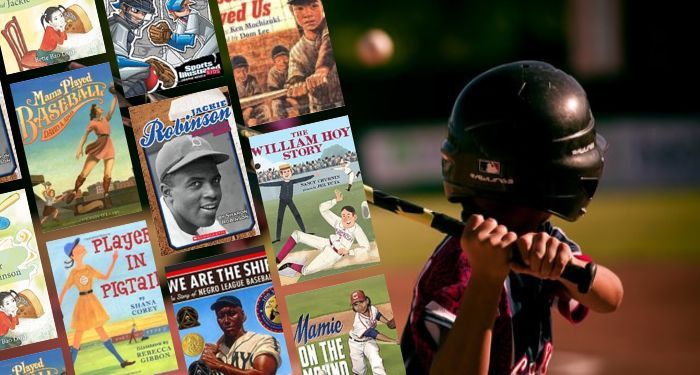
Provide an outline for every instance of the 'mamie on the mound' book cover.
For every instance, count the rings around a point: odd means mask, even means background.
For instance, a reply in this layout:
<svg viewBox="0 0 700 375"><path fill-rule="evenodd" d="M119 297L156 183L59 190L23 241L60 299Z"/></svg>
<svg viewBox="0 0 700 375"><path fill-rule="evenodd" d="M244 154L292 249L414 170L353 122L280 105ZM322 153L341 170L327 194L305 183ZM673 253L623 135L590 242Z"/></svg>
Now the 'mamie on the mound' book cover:
<svg viewBox="0 0 700 375"><path fill-rule="evenodd" d="M104 53L105 48L95 2L90 0L10 0L0 2L0 45L7 74L43 67Z"/></svg>
<svg viewBox="0 0 700 375"><path fill-rule="evenodd" d="M372 226L368 204L365 199L362 177L348 117L340 117L315 123L259 135L250 138L250 145L255 164L264 207L268 220L281 281L283 285L294 283L378 264L379 254Z"/></svg>
<svg viewBox="0 0 700 375"><path fill-rule="evenodd" d="M109 64L105 63L12 84L11 91L28 166L41 228L44 232L141 211L141 206L125 135Z"/></svg>
<svg viewBox="0 0 700 375"><path fill-rule="evenodd" d="M320 0L233 0L219 2L219 8L239 99L245 125L252 126L343 106L344 102L323 4Z"/></svg>
<svg viewBox="0 0 700 375"><path fill-rule="evenodd" d="M26 197L24 189L0 194L0 350L16 347L52 339L57 337L56 330L39 253Z"/></svg>
<svg viewBox="0 0 700 375"><path fill-rule="evenodd" d="M71 358L77 374L155 374L176 370L178 366L158 278L147 226L145 220L48 242L47 247L61 311L63 315L63 327L67 335Z"/></svg>
<svg viewBox="0 0 700 375"><path fill-rule="evenodd" d="M402 354L398 342L394 317L384 277L380 275L310 291L286 296L286 301L292 326L295 346L299 356L303 374L401 374L405 373Z"/></svg>
<svg viewBox="0 0 700 375"><path fill-rule="evenodd" d="M162 255L177 251L193 249L258 235L259 231L232 109L225 88L218 88L146 104L130 108L131 119L151 208L154 217Z"/></svg>
<svg viewBox="0 0 700 375"><path fill-rule="evenodd" d="M108 22L124 93L127 98L221 76L222 72L219 49L208 1L203 0L104 0Z"/></svg>
<svg viewBox="0 0 700 375"><path fill-rule="evenodd" d="M221 255L184 263L166 268L169 290L177 318L178 328L187 366L190 374L227 374L257 370L262 373L291 374L291 369L282 329L281 319L264 249L260 247L240 252Z"/></svg>

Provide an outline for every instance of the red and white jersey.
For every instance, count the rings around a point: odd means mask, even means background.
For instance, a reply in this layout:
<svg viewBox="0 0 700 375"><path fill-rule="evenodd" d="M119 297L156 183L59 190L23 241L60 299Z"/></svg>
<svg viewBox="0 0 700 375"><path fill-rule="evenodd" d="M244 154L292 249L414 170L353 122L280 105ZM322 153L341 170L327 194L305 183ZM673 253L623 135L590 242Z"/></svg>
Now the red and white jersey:
<svg viewBox="0 0 700 375"><path fill-rule="evenodd" d="M382 315L375 306L371 305L369 307L369 316L356 312L355 313L352 329L349 334L353 339L360 341L373 340L373 338L365 334L369 331L375 329Z"/></svg>
<svg viewBox="0 0 700 375"><path fill-rule="evenodd" d="M369 251L370 245L367 237L362 228L356 223L349 228L344 228L340 217L330 210L338 203L333 198L332 200L321 203L319 207L320 212L323 218L335 229L335 233L329 236L329 242L335 249L349 249L351 257L360 252L365 252ZM355 240L359 246L350 250Z"/></svg>
<svg viewBox="0 0 700 375"><path fill-rule="evenodd" d="M492 338L489 374L545 374L552 354L551 306L556 304L561 314L572 322L579 322L586 316L588 309L568 296L559 282L541 279L511 272L504 283L504 287L498 306ZM471 268L465 253L461 250L459 238L447 237L440 244L424 267L414 290L411 313L402 337L402 351L404 355L407 375L428 373L435 353L438 349L441 329L450 329L457 318L462 295L471 275ZM546 221L540 230L568 244L577 257L583 258L579 246L568 239L562 231ZM469 319L469 312L461 312L460 319Z"/></svg>

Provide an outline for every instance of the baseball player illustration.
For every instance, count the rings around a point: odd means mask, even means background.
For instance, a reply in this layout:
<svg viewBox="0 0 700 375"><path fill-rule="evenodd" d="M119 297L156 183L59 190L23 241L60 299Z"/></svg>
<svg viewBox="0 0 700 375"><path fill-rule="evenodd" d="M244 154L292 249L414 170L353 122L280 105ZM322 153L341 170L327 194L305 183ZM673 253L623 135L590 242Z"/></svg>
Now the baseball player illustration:
<svg viewBox="0 0 700 375"><path fill-rule="evenodd" d="M465 228L461 238L447 236L426 263L415 286L412 309L401 341L407 374L446 373L485 374L545 374L553 352L551 307L555 305L563 316L573 322L581 321L590 310L603 313L615 311L622 301L623 285L614 273L582 254L580 247L549 221L552 214L572 222L582 215L593 196L602 173L606 142L597 132L585 91L573 77L542 61L521 61L495 67L476 77L467 85L456 100L448 125L448 136L442 146L442 169L445 192L449 201L462 203ZM590 288L583 288L561 277L567 264L585 268L592 276Z"/></svg>
<svg viewBox="0 0 700 375"><path fill-rule="evenodd" d="M341 171L348 176L348 185L346 189L348 191L350 191L355 177L359 177L360 172L355 173L351 167L350 166L350 162L346 160L342 160L339 167L335 167L332 169Z"/></svg>
<svg viewBox="0 0 700 375"><path fill-rule="evenodd" d="M211 310L215 312L218 324L223 334L215 344L206 343L200 361L194 362L190 366L200 367L202 363L211 370L211 374L219 374L224 375L250 373L265 375L274 375L281 364L280 347L276 339L272 336L246 331L243 326L246 318L240 299L232 295L225 295L217 299L211 306Z"/></svg>
<svg viewBox="0 0 700 375"><path fill-rule="evenodd" d="M159 202L171 246L178 248L189 245L197 241L198 236L214 236L228 232L217 220L217 211L222 198L222 190L220 184L221 176L217 166L230 159L228 155L214 150L208 141L202 138L184 134L165 143L156 156L155 167L160 186L161 196Z"/></svg>
<svg viewBox="0 0 700 375"><path fill-rule="evenodd" d="M334 233L326 238L308 234L298 230L294 231L281 249L276 258L277 262L281 263L299 242L319 250L319 254L307 265L291 262L282 264L279 269L281 276L294 277L299 273L306 275L328 269L345 256L354 256L368 253L370 245L367 236L357 222L357 214L353 206L344 206L341 210L341 217L330 211L335 205L343 200L343 195L339 190L335 190L335 198L320 204L319 209L322 216L330 226L334 228ZM350 249L356 241L358 246Z"/></svg>
<svg viewBox="0 0 700 375"><path fill-rule="evenodd" d="M352 310L355 312L352 329L349 334L349 347L353 374L358 375L366 375L365 357L368 359L373 375L385 375L386 373L380 353L380 351L377 341L392 343L397 341L377 331L376 327L379 322L385 323L390 328L395 330L396 327L394 319L389 319L382 314L376 307L372 305L370 297L366 296L363 290L356 290L351 293L350 298Z"/></svg>
<svg viewBox="0 0 700 375"><path fill-rule="evenodd" d="M201 15L198 10L194 9L195 1L191 0L165 0L165 10L170 18L175 22L175 30L172 29L166 20L161 20L152 24L148 28L148 35L151 42L157 46L168 46L177 51L171 55L178 56L177 61L173 62L171 57L166 58L166 61L179 65L185 62L182 52L185 52L189 48L194 48L199 40L200 46L197 51L192 57L188 58L193 60L205 56L211 55L219 51L212 22L207 18Z"/></svg>
<svg viewBox="0 0 700 375"><path fill-rule="evenodd" d="M132 58L133 44L136 39L140 38L142 29L151 22L156 11L152 0L123 0L110 3L115 10L108 18L108 22L113 42L123 88L126 97L141 95L156 90L161 82L163 88L170 88L175 86L177 82L177 76L174 69L164 61L156 57L149 57L143 61Z"/></svg>
<svg viewBox="0 0 700 375"><path fill-rule="evenodd" d="M62 194L56 197L56 193L52 186L51 182L47 181L43 183L44 189L42 193L44 200L44 207L40 221L41 224L43 224L50 218L56 221L60 221L58 218L60 214L59 209L55 207L55 204L65 199L65 194Z"/></svg>
<svg viewBox="0 0 700 375"><path fill-rule="evenodd" d="M316 175L311 175L292 179L293 171L291 165L287 163L279 164L279 172L282 178L282 181L268 182L259 184L260 187L280 187L278 212L277 212L276 235L273 244L280 241L284 215L288 206L294 218L302 232L306 232L306 230L301 216L293 200L294 188L294 184L304 182L312 179Z"/></svg>

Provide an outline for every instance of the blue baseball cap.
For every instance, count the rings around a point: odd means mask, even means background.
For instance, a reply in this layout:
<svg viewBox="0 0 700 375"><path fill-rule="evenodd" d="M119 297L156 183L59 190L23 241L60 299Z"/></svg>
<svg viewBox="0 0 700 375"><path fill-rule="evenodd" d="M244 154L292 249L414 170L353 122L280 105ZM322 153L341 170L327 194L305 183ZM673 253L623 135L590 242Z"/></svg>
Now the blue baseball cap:
<svg viewBox="0 0 700 375"><path fill-rule="evenodd" d="M227 306L234 307L242 306L240 299L236 297L231 295L226 295L228 296L223 296L218 298L211 306L211 310L217 310L219 309Z"/></svg>
<svg viewBox="0 0 700 375"><path fill-rule="evenodd" d="M190 0L167 0L166 4L166 8L170 11L180 11L182 10L182 6L185 2Z"/></svg>
<svg viewBox="0 0 700 375"><path fill-rule="evenodd" d="M76 247L80 240L80 238L76 238L73 242L66 243L64 246L64 251L67 257L71 257L73 251L75 247Z"/></svg>

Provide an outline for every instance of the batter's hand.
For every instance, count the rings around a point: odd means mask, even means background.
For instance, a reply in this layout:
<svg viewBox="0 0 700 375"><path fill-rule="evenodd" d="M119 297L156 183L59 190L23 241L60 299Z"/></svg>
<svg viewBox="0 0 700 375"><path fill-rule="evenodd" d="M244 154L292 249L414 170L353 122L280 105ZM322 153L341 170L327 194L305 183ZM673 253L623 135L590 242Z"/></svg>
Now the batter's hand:
<svg viewBox="0 0 700 375"><path fill-rule="evenodd" d="M543 279L558 280L566 265L570 262L573 257L571 250L568 244L557 239L544 232L524 234L517 239L517 248L525 265L512 264L511 267L516 272L528 274Z"/></svg>
<svg viewBox="0 0 700 375"><path fill-rule="evenodd" d="M294 84L293 84L288 87L287 94L288 97L295 98L304 96L308 94L308 90L306 84L306 82L299 82Z"/></svg>
<svg viewBox="0 0 700 375"><path fill-rule="evenodd" d="M472 214L465 223L465 229L461 238L461 247L466 254L475 276L484 277L490 280L502 282L506 277L510 270L510 252L509 247L517 240L517 236L514 232L510 231L503 225L499 225L495 219L491 218L485 219L482 215Z"/></svg>
<svg viewBox="0 0 700 375"><path fill-rule="evenodd" d="M313 90L318 87L326 84L327 80L326 78L328 73L328 68L318 68L315 73L306 78L306 86L309 90Z"/></svg>

